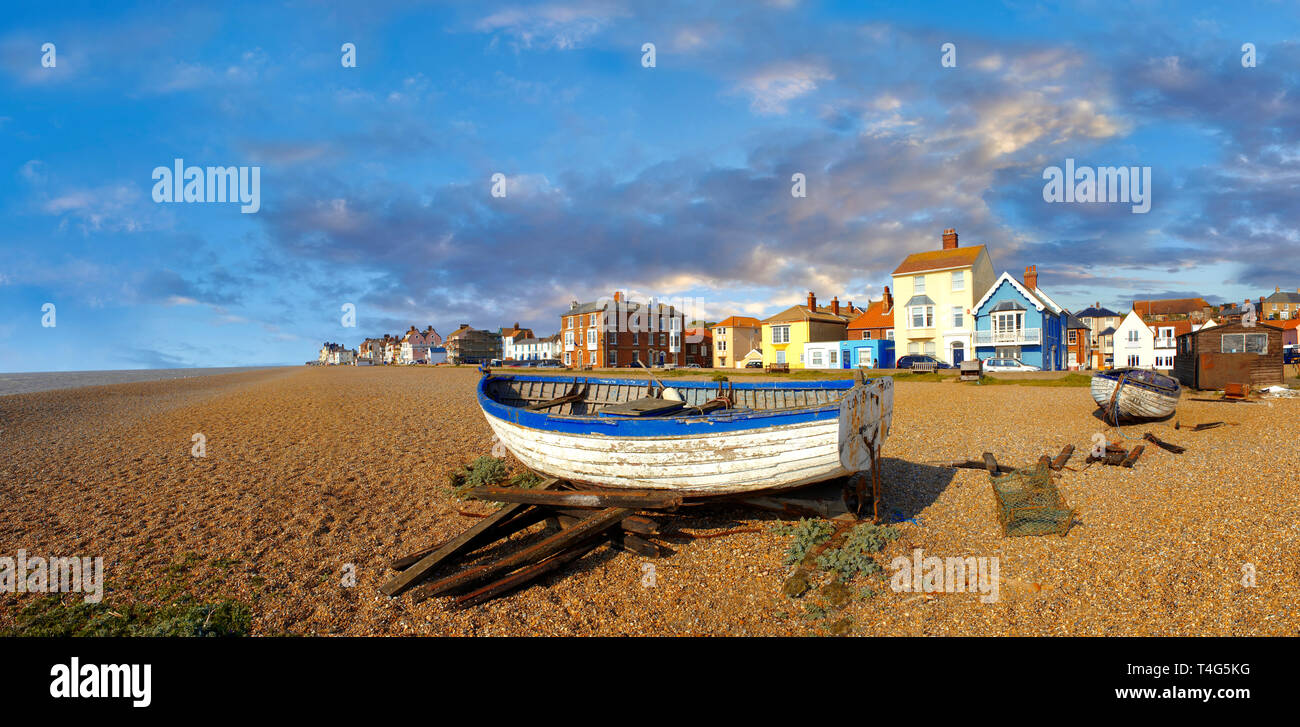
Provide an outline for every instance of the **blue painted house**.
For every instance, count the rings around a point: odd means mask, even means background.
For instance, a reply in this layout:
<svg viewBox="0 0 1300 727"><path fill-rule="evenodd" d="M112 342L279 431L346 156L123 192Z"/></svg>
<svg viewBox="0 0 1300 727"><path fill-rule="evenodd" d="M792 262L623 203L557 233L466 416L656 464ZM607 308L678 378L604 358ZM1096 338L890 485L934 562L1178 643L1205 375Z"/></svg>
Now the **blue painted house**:
<svg viewBox="0 0 1300 727"><path fill-rule="evenodd" d="M841 368L893 368L895 363L895 343L893 339L846 340L839 343Z"/></svg>
<svg viewBox="0 0 1300 727"><path fill-rule="evenodd" d="M1039 367L1043 370L1065 370L1067 351L1065 342L1067 313L1037 287L1036 265L1026 268L1023 284L1004 271L972 309L976 325L974 346L978 359L1016 358L1025 364Z"/></svg>

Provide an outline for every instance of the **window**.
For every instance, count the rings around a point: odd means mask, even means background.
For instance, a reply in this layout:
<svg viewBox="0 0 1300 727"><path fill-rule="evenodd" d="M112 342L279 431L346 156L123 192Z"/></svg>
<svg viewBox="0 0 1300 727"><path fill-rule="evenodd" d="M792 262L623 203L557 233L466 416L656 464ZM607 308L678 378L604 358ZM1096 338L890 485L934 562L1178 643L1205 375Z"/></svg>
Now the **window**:
<svg viewBox="0 0 1300 727"><path fill-rule="evenodd" d="M717 341L715 349L719 352L725 352L727 349L727 342L724 338Z"/></svg>
<svg viewBox="0 0 1300 727"><path fill-rule="evenodd" d="M639 345L639 331L633 329L632 336L632 345Z"/></svg>
<svg viewBox="0 0 1300 727"><path fill-rule="evenodd" d="M964 290L964 286L965 276L964 271L954 271L952 273L951 290L955 292Z"/></svg>
<svg viewBox="0 0 1300 727"><path fill-rule="evenodd" d="M872 332L869 330L864 330L861 335L862 340L872 340Z"/></svg>
<svg viewBox="0 0 1300 727"><path fill-rule="evenodd" d="M1252 333L1250 334L1222 334L1221 339L1221 353L1250 353L1263 354L1267 353L1268 333Z"/></svg>
<svg viewBox="0 0 1300 727"><path fill-rule="evenodd" d="M716 327L715 332L717 336L721 336L726 334L726 329L724 328L717 328Z"/></svg>
<svg viewBox="0 0 1300 727"><path fill-rule="evenodd" d="M927 305L917 305L910 308L911 318L911 328L928 328L933 327L933 306Z"/></svg>
<svg viewBox="0 0 1300 727"><path fill-rule="evenodd" d="M572 357L571 353L567 352L564 355L564 362L566 366L572 366Z"/></svg>
<svg viewBox="0 0 1300 727"><path fill-rule="evenodd" d="M574 332L571 330L565 332L565 342L566 348L571 348L574 344Z"/></svg>
<svg viewBox="0 0 1300 727"><path fill-rule="evenodd" d="M823 352L819 350L815 350L811 352L811 366L820 367L824 365L823 358Z"/></svg>
<svg viewBox="0 0 1300 727"><path fill-rule="evenodd" d="M931 341L924 342L924 353L927 355L932 356L936 355L937 351L937 347L935 342Z"/></svg>
<svg viewBox="0 0 1300 727"><path fill-rule="evenodd" d="M838 350L831 350L829 353L829 363L833 365L837 364L838 360Z"/></svg>
<svg viewBox="0 0 1300 727"><path fill-rule="evenodd" d="M964 325L963 308L960 306L953 306L951 310L952 327L959 328Z"/></svg>
<svg viewBox="0 0 1300 727"><path fill-rule="evenodd" d="M1127 333L1127 341L1130 343L1137 343L1139 340L1139 331L1135 329L1130 329Z"/></svg>
<svg viewBox="0 0 1300 727"><path fill-rule="evenodd" d="M776 363L781 364L786 363L786 353L783 349L776 352Z"/></svg>
<svg viewBox="0 0 1300 727"><path fill-rule="evenodd" d="M772 326L772 342L775 344L782 344L789 343L790 337L790 327L787 325L783 326Z"/></svg>
<svg viewBox="0 0 1300 727"><path fill-rule="evenodd" d="M872 351L868 348L864 347L858 349L858 366L863 367L871 367L872 363Z"/></svg>
<svg viewBox="0 0 1300 727"><path fill-rule="evenodd" d="M611 349L607 353L608 365L612 367L618 365L618 361L617 352Z"/></svg>
<svg viewBox="0 0 1300 727"><path fill-rule="evenodd" d="M925 276L921 275L914 278L913 289L914 294L918 295L926 293L925 284Z"/></svg>
<svg viewBox="0 0 1300 727"><path fill-rule="evenodd" d="M1070 330L1068 333L1068 343L1071 345L1076 345L1078 336L1077 334L1077 330Z"/></svg>
<svg viewBox="0 0 1300 727"><path fill-rule="evenodd" d="M568 329L573 329L574 325L575 317L567 317L566 320Z"/></svg>
<svg viewBox="0 0 1300 727"><path fill-rule="evenodd" d="M888 329L887 331L886 329L886 339L889 340L894 340L894 332L892 329Z"/></svg>
<svg viewBox="0 0 1300 727"><path fill-rule="evenodd" d="M1128 366L1132 367L1136 367L1140 366L1140 357L1135 354L1130 354L1128 357Z"/></svg>
<svg viewBox="0 0 1300 727"><path fill-rule="evenodd" d="M595 328L587 328L587 338L586 342L589 349L594 349L596 345L596 340L597 332Z"/></svg>
<svg viewBox="0 0 1300 727"><path fill-rule="evenodd" d="M908 355L918 355L920 352L920 344L917 342L908 342Z"/></svg>

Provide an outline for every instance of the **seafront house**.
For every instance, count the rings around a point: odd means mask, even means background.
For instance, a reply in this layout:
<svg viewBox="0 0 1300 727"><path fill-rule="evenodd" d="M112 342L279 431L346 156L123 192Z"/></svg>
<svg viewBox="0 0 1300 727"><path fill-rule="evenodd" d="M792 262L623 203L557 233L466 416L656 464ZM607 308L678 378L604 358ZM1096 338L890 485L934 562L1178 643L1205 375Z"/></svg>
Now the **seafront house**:
<svg viewBox="0 0 1300 727"><path fill-rule="evenodd" d="M762 326L757 318L742 316L731 316L716 324L711 330L713 340L712 368L739 368L744 366L743 359L750 351L761 348L762 336Z"/></svg>
<svg viewBox="0 0 1300 727"><path fill-rule="evenodd" d="M895 345L893 340L883 338L867 339L851 339L840 342L840 352L841 368L893 368L895 364Z"/></svg>
<svg viewBox="0 0 1300 727"><path fill-rule="evenodd" d="M1281 291L1279 287L1275 287L1275 292L1267 297L1263 298L1259 307L1258 315L1260 319L1277 320L1288 320L1300 318L1300 288L1295 292Z"/></svg>
<svg viewBox="0 0 1300 727"><path fill-rule="evenodd" d="M814 292L808 292L807 305L796 305L762 321L762 358L764 366L776 364L788 365L792 368L806 368L809 364L804 348L811 343L832 343L838 358L838 342L844 340L849 320L858 316L861 312L850 304L842 309L837 298L833 298L830 307L818 308ZM818 369L827 367L830 347L822 346L813 349L822 353Z"/></svg>
<svg viewBox="0 0 1300 727"><path fill-rule="evenodd" d="M894 316L894 337L897 355L926 354L955 365L970 356L975 328L971 313L976 299L991 287L996 277L985 245L962 248L954 229L946 229L941 236L941 249L909 255L892 273L894 295L902 302Z"/></svg>
<svg viewBox="0 0 1300 727"><path fill-rule="evenodd" d="M1073 371L1089 367L1091 362L1090 339L1090 327L1076 316L1066 310L1065 318L1067 358L1066 365L1068 369Z"/></svg>
<svg viewBox="0 0 1300 727"><path fill-rule="evenodd" d="M1148 324L1135 309L1127 315L1116 330L1114 342L1115 352L1115 367L1134 367L1170 371L1175 367L1177 350L1176 345L1177 337L1193 331L1193 323L1187 319L1166 320Z"/></svg>
<svg viewBox="0 0 1300 727"><path fill-rule="evenodd" d="M683 334L686 329L684 312L654 301L643 303L627 301L620 290L615 292L612 300L583 303L573 300L569 310L561 314L562 359L565 366L602 368L642 366L684 365Z"/></svg>
<svg viewBox="0 0 1300 727"><path fill-rule="evenodd" d="M1075 316L1089 327L1089 347L1091 359L1087 367L1094 369L1114 368L1114 334L1124 317L1108 308L1101 307L1099 301L1092 306L1079 311Z"/></svg>
<svg viewBox="0 0 1300 727"><path fill-rule="evenodd" d="M459 328L447 336L444 341L448 362L452 364L476 364L501 358L501 339L498 333L486 330L472 329L469 324L461 324Z"/></svg>
<svg viewBox="0 0 1300 727"><path fill-rule="evenodd" d="M526 361L534 361L553 360L559 358L559 333L545 338L539 338L527 337L514 340L512 346L515 360Z"/></svg>
<svg viewBox="0 0 1300 727"><path fill-rule="evenodd" d="M1045 371L1063 370L1066 365L1066 332L1064 311L1038 288L1036 266L1028 266L1022 283L1005 271L973 307L975 323L974 343L976 354L980 359L1016 359L1027 365L1035 366Z"/></svg>
<svg viewBox="0 0 1300 727"><path fill-rule="evenodd" d="M358 352L354 349L348 349L341 344L329 342L323 344L321 351L318 353L318 362L322 364L331 365L350 365L355 363Z"/></svg>
<svg viewBox="0 0 1300 727"><path fill-rule="evenodd" d="M861 315L851 320L847 328L847 340L870 340L877 339L894 340L894 320L893 299L889 286L885 286L883 299L869 303Z"/></svg>
<svg viewBox="0 0 1300 727"><path fill-rule="evenodd" d="M430 349L441 346L443 338L429 325L425 331L418 331L414 325L399 339L398 362L405 364L429 362Z"/></svg>
<svg viewBox="0 0 1300 727"><path fill-rule="evenodd" d="M532 330L527 328L520 328L519 322L515 322L513 326L508 328L501 328L498 333L501 337L502 345L501 359L506 360L517 360L520 358L515 348L515 341L534 338L534 334Z"/></svg>

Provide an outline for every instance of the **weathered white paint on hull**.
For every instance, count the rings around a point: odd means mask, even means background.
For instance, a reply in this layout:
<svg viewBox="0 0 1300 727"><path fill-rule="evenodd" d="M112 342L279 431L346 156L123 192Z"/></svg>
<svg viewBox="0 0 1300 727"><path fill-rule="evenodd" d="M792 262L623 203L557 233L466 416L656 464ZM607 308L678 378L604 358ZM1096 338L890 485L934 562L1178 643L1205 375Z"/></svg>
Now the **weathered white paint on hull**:
<svg viewBox="0 0 1300 727"><path fill-rule="evenodd" d="M1178 397L1162 394L1139 386L1125 384L1115 399L1115 404L1122 415L1137 418L1162 418L1173 413L1178 403ZM1108 407L1115 390L1116 382L1103 376L1093 376L1091 383L1091 392L1095 402L1104 409Z"/></svg>
<svg viewBox="0 0 1300 727"><path fill-rule="evenodd" d="M684 437L613 437L594 434L557 433L524 427L487 414L488 423L505 447L529 468L549 476L591 485L645 489L667 489L693 495L718 495L793 488L849 474L839 462L839 424L838 419L712 434L701 424L701 431Z"/></svg>

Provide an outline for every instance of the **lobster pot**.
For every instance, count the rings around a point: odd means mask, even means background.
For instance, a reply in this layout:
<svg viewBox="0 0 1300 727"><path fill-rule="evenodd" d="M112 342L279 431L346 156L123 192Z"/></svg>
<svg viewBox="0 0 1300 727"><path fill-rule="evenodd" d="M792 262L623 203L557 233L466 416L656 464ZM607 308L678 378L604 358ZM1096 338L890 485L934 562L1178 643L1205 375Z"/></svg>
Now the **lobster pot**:
<svg viewBox="0 0 1300 727"><path fill-rule="evenodd" d="M1047 535L1053 533L1064 537L1072 525L1076 511L1065 503L1058 490L1052 482L1049 468L1041 463L1032 468L1014 471L1003 476L990 476L997 517L1004 537Z"/></svg>

